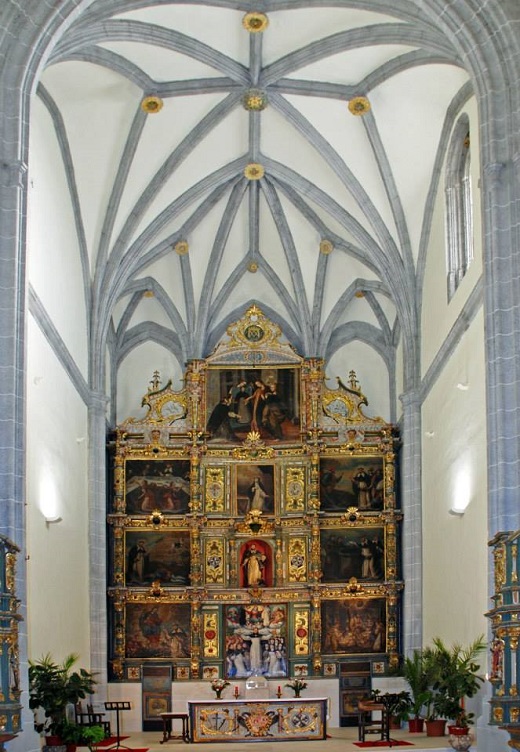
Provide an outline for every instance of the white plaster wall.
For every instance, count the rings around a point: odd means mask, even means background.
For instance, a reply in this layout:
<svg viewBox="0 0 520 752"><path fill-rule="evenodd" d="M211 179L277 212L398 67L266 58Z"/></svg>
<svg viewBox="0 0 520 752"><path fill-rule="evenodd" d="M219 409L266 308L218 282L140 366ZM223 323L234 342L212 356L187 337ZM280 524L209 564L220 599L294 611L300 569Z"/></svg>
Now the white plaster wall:
<svg viewBox="0 0 520 752"><path fill-rule="evenodd" d="M423 449L422 470L423 492L423 553L424 643L430 642L432 637L439 636L449 643L456 641L466 644L487 631L487 619L482 615L490 606L487 597L488 571L487 519L486 426L483 315L481 311L468 329L454 355L446 364L423 405ZM469 502L464 516L452 516L449 508L464 499L465 494Z"/></svg>
<svg viewBox="0 0 520 752"><path fill-rule="evenodd" d="M117 423L121 422L130 417L142 418L149 411L141 406L142 397L146 394L155 370L160 373L161 387L165 387L168 381L172 379L172 388L177 391L183 389L184 364L180 364L174 355L163 347L153 342L147 342L131 351L119 366L117 376Z"/></svg>
<svg viewBox="0 0 520 752"><path fill-rule="evenodd" d="M480 150L478 135L478 120L475 100L470 100L464 109L470 120L471 148L471 163L474 233L474 259L449 304L447 298L447 278L445 222L445 173L443 167L436 198L425 270L422 309L422 344L421 359L422 375L426 373L432 361L460 313L468 297L482 273L482 246L480 168L478 157Z"/></svg>
<svg viewBox="0 0 520 752"><path fill-rule="evenodd" d="M87 320L80 252L74 216L61 156L52 123L40 100L36 98L32 113L28 188L27 254L28 278L68 350L85 378L87 378L88 341L86 336Z"/></svg>
<svg viewBox="0 0 520 752"><path fill-rule="evenodd" d="M90 661L88 515L87 486L87 458L88 448L86 408L33 319L28 318L27 402L27 551L30 558L27 563L28 611L28 655L36 660L49 651L58 662L71 652L80 654L80 665L88 667ZM60 522L46 524L43 511L62 518Z"/></svg>

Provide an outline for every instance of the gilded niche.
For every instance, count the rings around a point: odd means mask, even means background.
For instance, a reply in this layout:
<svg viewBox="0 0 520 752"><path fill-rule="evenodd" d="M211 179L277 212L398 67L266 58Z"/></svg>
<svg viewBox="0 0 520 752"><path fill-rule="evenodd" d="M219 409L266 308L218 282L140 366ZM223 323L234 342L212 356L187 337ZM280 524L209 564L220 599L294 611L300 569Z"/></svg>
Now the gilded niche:
<svg viewBox="0 0 520 752"><path fill-rule="evenodd" d="M108 525L109 668L111 680L140 681L142 664L171 662L176 679L245 678L255 672L277 681L290 676L337 676L340 663L362 655L382 672L397 663L401 609L400 529L402 514L394 485L398 438L395 427L365 414L368 402L353 370L330 389L321 358L301 358L279 328L255 303L227 328L225 336L208 357L187 363L183 389L177 391L155 371L141 403L147 414L140 419L131 417L118 426L113 457L114 488L109 500Z"/></svg>

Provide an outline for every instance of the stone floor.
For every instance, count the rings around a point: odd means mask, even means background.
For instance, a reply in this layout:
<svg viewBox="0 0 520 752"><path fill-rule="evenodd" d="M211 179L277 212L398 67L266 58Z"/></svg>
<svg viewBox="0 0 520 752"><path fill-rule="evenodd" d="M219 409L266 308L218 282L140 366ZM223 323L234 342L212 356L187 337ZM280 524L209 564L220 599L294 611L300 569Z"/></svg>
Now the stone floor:
<svg viewBox="0 0 520 752"><path fill-rule="evenodd" d="M329 729L330 738L325 741L285 742L272 742L266 741L254 743L223 743L197 744L199 748L208 748L206 752L270 752L276 747L278 752L359 752L360 748L353 744L357 739L357 728L333 728ZM428 737L424 734L409 734L406 730L392 731L392 738L398 740L402 739L412 743L414 747L395 747L398 752L427 750L431 752L453 752L447 737L437 738ZM180 752L185 745L181 740L173 739L161 744L162 732L147 732L145 733L132 733L129 738L121 742L129 747L139 748L146 747L152 752L167 752L168 748L175 749ZM477 750L476 743L471 746L471 752ZM380 752L382 748L372 748Z"/></svg>

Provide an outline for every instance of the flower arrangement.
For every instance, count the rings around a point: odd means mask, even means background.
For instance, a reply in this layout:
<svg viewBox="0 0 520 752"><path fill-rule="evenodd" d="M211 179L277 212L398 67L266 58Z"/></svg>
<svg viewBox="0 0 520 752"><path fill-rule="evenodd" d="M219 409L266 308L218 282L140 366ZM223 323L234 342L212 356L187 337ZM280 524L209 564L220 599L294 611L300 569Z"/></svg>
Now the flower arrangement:
<svg viewBox="0 0 520 752"><path fill-rule="evenodd" d="M211 681L211 688L216 694L217 698L220 698L222 692L230 683L226 680L222 678L216 678Z"/></svg>
<svg viewBox="0 0 520 752"><path fill-rule="evenodd" d="M288 682L285 686L289 688L293 689L296 697L300 695L301 690L305 689L307 687L307 683L301 679L295 678Z"/></svg>

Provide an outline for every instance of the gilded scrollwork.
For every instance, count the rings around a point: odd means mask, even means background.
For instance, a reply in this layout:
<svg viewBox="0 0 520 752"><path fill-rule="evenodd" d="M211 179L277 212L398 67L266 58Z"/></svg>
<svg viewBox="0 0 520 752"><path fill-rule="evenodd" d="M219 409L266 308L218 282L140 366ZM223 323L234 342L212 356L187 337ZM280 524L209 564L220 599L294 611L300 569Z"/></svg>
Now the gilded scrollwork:
<svg viewBox="0 0 520 752"><path fill-rule="evenodd" d="M384 650L389 664L396 663L399 640L399 613L402 585L399 579L399 529L402 518L396 502L396 430L379 418L367 418L362 409L368 404L353 370L335 389L327 389L322 359L300 357L283 338L280 330L255 304L227 329L226 335L208 358L188 362L182 391L174 392L169 382L164 388L156 371L142 402L148 409L145 419L124 421L116 430L113 497L107 518L110 539L111 671L113 679L138 681L139 662L164 658L169 650L178 652L171 660L195 679L207 665L225 674L226 639L223 620L230 604L240 610L252 603L262 604L267 615L271 603L284 612L291 632L284 647L288 667L300 656L311 674L322 675L322 605L325 600L352 607L374 598L386 604ZM238 387L252 388L256 379L293 402L281 436L270 436L259 412L256 425L236 419L234 439L219 440L207 418L223 396L232 397L238 411ZM269 465L273 479L266 503L253 500L237 481L238 467ZM268 564L265 580L249 588L240 561L249 541L265 548ZM359 544L357 557L342 558L336 572L322 549L324 542ZM364 533L378 547L377 568L363 576L361 544ZM362 465L368 473L377 471L377 488L358 494L351 479ZM344 478L339 498L322 480L328 465ZM142 541L148 569L146 574L130 561L130 548ZM158 638L153 624L157 608L169 631ZM147 500L142 480L155 485L155 505ZM171 492L182 487L183 500L163 496L166 485ZM185 570L167 571L174 561L184 562ZM189 652L183 648L183 632L190 637ZM507 622L507 641L511 639L512 614ZM153 654L156 639L164 654ZM187 561L178 554L185 546ZM500 624L500 615L494 615L494 624Z"/></svg>
<svg viewBox="0 0 520 752"><path fill-rule="evenodd" d="M288 542L288 579L290 583L305 582L307 579L307 539L304 537L291 537Z"/></svg>
<svg viewBox="0 0 520 752"><path fill-rule="evenodd" d="M204 579L206 583L219 584L225 584L225 540L222 536L218 538L210 538L205 541L205 555L204 559L205 565L205 574Z"/></svg>

